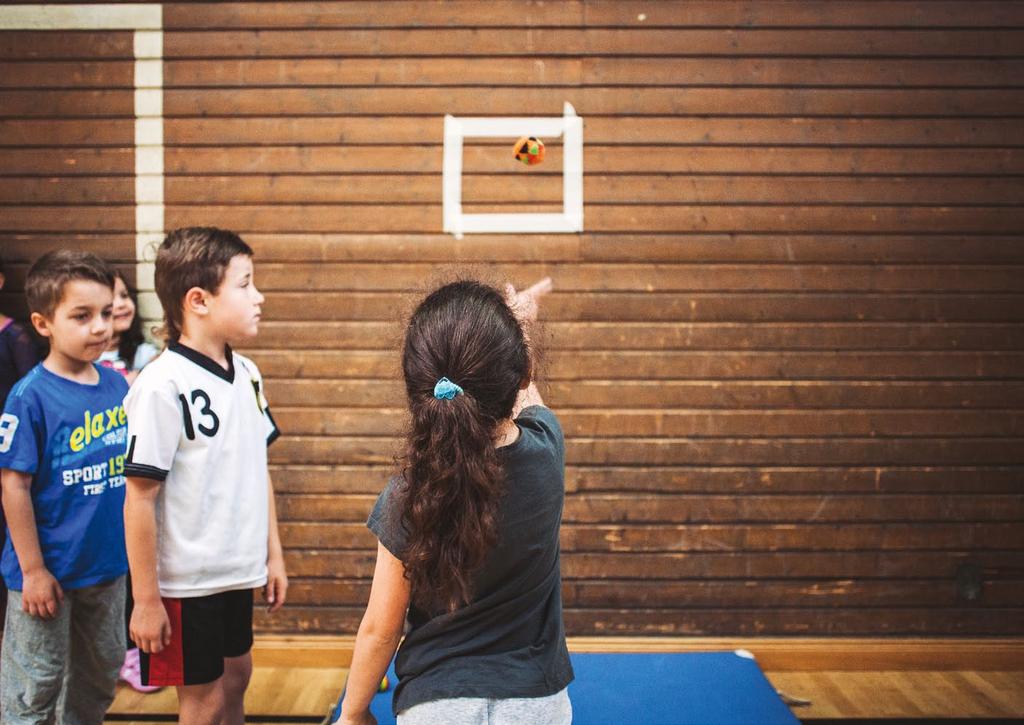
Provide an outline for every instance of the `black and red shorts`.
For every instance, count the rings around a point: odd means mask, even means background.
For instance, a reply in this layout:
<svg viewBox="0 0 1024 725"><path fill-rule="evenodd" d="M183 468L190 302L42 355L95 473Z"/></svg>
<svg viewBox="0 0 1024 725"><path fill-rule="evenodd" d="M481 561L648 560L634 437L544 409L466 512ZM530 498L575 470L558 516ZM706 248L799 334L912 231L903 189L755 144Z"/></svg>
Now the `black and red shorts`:
<svg viewBox="0 0 1024 725"><path fill-rule="evenodd" d="M162 599L169 618L172 632L170 644L157 654L147 654L140 651L141 678L144 685L174 686L207 684L220 678L224 671L224 658L238 657L248 653L252 646L253 589L246 589L219 593L202 597L177 599L167 598Z"/></svg>

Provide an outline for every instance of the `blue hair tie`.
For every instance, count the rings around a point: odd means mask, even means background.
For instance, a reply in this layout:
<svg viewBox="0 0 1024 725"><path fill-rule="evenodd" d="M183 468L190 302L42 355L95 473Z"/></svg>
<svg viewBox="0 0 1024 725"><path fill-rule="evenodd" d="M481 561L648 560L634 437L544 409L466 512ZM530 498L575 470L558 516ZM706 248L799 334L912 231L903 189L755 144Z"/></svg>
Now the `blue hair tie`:
<svg viewBox="0 0 1024 725"><path fill-rule="evenodd" d="M462 388L445 377L439 379L434 388L434 397L438 399L453 400L456 396L464 393Z"/></svg>

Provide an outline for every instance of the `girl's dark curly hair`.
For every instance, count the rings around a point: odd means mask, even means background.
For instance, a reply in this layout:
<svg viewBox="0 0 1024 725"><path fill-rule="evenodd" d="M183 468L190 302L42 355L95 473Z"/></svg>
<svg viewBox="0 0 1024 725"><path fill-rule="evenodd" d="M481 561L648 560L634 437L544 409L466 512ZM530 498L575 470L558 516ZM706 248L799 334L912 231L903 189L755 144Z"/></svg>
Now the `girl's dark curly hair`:
<svg viewBox="0 0 1024 725"><path fill-rule="evenodd" d="M426 611L452 611L472 600L472 578L497 540L499 503L504 489L504 475L493 440L499 422L511 416L519 389L530 377L530 352L522 328L500 292L477 281L462 281L443 286L428 296L413 313L407 328L401 361L411 417L403 466L405 489L401 519L408 537L402 557L414 603ZM452 400L434 398L434 385L444 376L465 390Z"/></svg>

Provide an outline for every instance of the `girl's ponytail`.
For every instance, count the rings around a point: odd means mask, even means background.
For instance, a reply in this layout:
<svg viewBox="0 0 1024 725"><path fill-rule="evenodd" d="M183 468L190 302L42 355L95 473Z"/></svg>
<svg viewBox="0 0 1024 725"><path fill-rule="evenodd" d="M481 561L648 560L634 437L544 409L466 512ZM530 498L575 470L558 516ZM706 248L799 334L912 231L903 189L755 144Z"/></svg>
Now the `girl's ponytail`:
<svg viewBox="0 0 1024 725"><path fill-rule="evenodd" d="M497 541L499 503L504 489L504 476L494 441L497 425L511 414L520 385L529 377L529 351L520 325L497 290L476 282L458 282L438 289L421 304L410 320L403 351L403 371L411 416L403 472L406 487L402 520L408 536L402 558L416 604L427 611L451 611L471 601L473 576Z"/></svg>

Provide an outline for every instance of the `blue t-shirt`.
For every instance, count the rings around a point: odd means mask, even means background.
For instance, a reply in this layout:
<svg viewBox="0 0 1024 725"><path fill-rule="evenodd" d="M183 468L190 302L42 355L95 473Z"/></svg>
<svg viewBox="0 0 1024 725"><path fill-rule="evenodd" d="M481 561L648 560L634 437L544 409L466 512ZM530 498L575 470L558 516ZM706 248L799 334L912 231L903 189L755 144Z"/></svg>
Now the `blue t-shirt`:
<svg viewBox="0 0 1024 725"><path fill-rule="evenodd" d="M122 403L129 388L122 375L98 365L99 383L92 385L75 382L49 371L40 362L12 389L0 418L0 468L32 474L31 494L41 551L47 568L65 590L80 588L111 581L127 572L123 517L127 420ZM0 561L0 569L8 589L19 591L24 587L21 569L8 532Z"/></svg>

